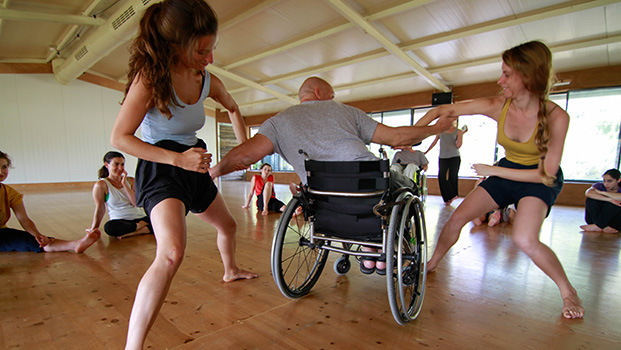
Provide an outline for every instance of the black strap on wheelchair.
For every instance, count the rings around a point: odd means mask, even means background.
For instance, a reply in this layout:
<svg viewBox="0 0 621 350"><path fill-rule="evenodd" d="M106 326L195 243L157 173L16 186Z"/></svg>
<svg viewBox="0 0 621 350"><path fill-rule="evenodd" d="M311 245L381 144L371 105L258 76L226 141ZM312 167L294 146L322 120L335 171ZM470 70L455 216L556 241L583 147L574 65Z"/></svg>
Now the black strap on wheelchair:
<svg viewBox="0 0 621 350"><path fill-rule="evenodd" d="M377 161L373 160L369 161L342 161L326 162L310 160L306 160L305 163L306 172L333 173L349 174L349 175L373 172L377 172L381 173L388 172L389 168L389 164L388 161Z"/></svg>

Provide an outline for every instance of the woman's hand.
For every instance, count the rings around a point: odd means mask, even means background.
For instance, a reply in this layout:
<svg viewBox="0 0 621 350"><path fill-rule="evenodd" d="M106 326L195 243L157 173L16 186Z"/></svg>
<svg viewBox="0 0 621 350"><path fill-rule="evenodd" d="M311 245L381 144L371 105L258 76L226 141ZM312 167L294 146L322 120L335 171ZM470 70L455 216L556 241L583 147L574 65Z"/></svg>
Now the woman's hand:
<svg viewBox="0 0 621 350"><path fill-rule="evenodd" d="M189 171L193 171L201 173L208 173L209 167L211 160L212 155L206 152L206 150L198 147L193 147L180 154L181 156L178 166L184 169Z"/></svg>
<svg viewBox="0 0 621 350"><path fill-rule="evenodd" d="M496 167L484 164L477 163L472 165L472 169L477 173L477 175L486 177L495 175L494 171Z"/></svg>
<svg viewBox="0 0 621 350"><path fill-rule="evenodd" d="M42 248L46 246L54 241L54 239L43 235L36 235L35 238L39 244L40 247Z"/></svg>

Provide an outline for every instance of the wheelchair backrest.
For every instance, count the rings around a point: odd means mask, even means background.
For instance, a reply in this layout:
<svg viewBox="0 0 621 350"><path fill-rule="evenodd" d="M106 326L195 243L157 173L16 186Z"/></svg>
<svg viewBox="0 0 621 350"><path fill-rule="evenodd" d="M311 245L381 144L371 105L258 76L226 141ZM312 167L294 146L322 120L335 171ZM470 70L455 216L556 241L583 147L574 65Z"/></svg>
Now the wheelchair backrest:
<svg viewBox="0 0 621 350"><path fill-rule="evenodd" d="M386 159L373 161L345 161L333 162L306 160L305 165L307 171L309 196L312 200L311 210L315 215L315 231L323 233L327 233L341 237L374 240L381 239L382 227L381 219L373 213L373 208L380 200L389 186L389 163Z"/></svg>
<svg viewBox="0 0 621 350"><path fill-rule="evenodd" d="M309 188L320 191L355 192L369 192L387 189L389 184L389 165L388 160L360 161L325 161L305 160L305 167L307 174Z"/></svg>

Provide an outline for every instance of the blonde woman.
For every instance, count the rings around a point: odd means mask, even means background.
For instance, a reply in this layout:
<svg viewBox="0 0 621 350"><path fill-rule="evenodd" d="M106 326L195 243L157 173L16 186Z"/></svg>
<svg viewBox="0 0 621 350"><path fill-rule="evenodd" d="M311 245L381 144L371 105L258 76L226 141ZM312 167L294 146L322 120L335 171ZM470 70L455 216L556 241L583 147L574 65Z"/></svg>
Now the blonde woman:
<svg viewBox="0 0 621 350"><path fill-rule="evenodd" d="M563 185L563 178L560 163L569 122L569 116L564 110L549 100L548 96L552 78L552 56L548 46L533 40L503 52L502 74L498 82L502 89L502 95L451 105L443 105L428 112L417 124L426 125L441 114L448 113L453 116L483 114L498 122L497 140L505 149L506 157L499 161L498 166L479 164L472 165L478 175L488 177L468 195L451 216L442 230L435 250L428 264L428 271L433 271L448 251L456 242L464 225L483 214L515 203L517 210L513 225L513 240L558 286L563 302L562 315L567 318L582 318L584 311L576 291L570 283L559 260L553 251L539 240L540 229Z"/></svg>

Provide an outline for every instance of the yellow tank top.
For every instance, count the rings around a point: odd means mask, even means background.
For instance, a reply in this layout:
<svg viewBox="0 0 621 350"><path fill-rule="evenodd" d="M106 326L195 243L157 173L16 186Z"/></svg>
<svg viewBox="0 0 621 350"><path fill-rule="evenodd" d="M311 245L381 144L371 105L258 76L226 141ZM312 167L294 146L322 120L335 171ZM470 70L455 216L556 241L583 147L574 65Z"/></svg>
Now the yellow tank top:
<svg viewBox="0 0 621 350"><path fill-rule="evenodd" d="M512 140L505 135L504 131L505 121L511 100L510 98L506 100L498 120L497 142L504 147L506 157L509 161L520 164L529 166L538 164L540 158L540 154L534 141L536 132L536 127L529 140L523 143Z"/></svg>

